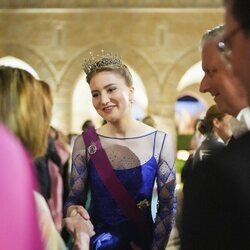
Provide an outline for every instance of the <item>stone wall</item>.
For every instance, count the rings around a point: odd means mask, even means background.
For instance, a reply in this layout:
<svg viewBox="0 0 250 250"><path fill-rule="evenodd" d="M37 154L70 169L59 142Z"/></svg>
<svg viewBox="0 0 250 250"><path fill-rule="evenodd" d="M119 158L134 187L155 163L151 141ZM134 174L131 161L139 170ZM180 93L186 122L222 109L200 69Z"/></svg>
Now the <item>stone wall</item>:
<svg viewBox="0 0 250 250"><path fill-rule="evenodd" d="M138 8L156 8L160 7L169 8L199 8L203 7L210 8L219 7L223 4L221 0L94 0L96 1L90 0L45 0L41 1L33 0L0 0L0 8L80 8L86 8L110 7L115 8L120 7L131 8L129 7Z"/></svg>
<svg viewBox="0 0 250 250"><path fill-rule="evenodd" d="M66 132L71 132L71 112L72 94L77 80L82 73L81 65L85 56L91 51L100 51L100 49L117 52L127 64L131 66L140 76L145 86L149 102L149 113L156 116L161 129L170 131L175 135L174 108L176 99L181 93L177 92L176 87L182 76L191 66L200 60L200 53L198 49L200 37L205 30L223 22L223 9L213 9L182 8L174 9L146 9L125 8L113 9L93 9L83 8L80 9L0 9L0 57L9 56L14 56L30 64L37 72L41 78L50 83L54 97L54 118L57 122L57 127ZM212 102L210 98L205 98L198 93L198 87L191 90L207 102ZM21 1L7 1L11 4L23 2ZM23 1L34 5L36 1ZM87 1L73 1L78 2L87 3ZM133 1L126 1L132 4ZM143 1L134 1L138 3ZM50 1L55 3L58 1Z"/></svg>

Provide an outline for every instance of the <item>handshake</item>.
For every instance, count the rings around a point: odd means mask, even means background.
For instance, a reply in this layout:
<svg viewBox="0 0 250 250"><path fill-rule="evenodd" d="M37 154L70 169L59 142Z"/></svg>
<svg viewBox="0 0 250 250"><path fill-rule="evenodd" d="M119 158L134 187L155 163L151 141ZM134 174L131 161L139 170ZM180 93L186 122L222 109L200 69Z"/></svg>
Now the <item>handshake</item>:
<svg viewBox="0 0 250 250"><path fill-rule="evenodd" d="M64 220L64 225L67 229L70 234L73 238L73 250L89 250L89 246L90 238L91 237L95 234L93 225L92 224L90 220L90 217L86 209L85 210L82 206L78 206L74 205L75 206L70 206L67 211L67 216Z"/></svg>

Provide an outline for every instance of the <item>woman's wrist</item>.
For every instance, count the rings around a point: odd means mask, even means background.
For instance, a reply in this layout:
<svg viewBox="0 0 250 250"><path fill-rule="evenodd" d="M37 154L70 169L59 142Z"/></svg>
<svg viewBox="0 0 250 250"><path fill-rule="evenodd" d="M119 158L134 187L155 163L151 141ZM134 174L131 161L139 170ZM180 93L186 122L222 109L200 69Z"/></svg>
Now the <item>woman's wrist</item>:
<svg viewBox="0 0 250 250"><path fill-rule="evenodd" d="M89 249L89 245L90 239L89 235L85 232L75 232L74 237L74 249L87 249L85 250Z"/></svg>

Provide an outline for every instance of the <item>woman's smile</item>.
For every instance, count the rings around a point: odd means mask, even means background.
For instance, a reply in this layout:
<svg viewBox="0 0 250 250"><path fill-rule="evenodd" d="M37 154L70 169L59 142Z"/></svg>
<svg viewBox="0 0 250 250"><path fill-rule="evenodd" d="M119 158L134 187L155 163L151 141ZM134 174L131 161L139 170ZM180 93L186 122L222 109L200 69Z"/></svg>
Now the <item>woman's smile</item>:
<svg viewBox="0 0 250 250"><path fill-rule="evenodd" d="M116 106L117 105L109 105L111 106L104 107L103 110L105 113L111 113L114 109Z"/></svg>

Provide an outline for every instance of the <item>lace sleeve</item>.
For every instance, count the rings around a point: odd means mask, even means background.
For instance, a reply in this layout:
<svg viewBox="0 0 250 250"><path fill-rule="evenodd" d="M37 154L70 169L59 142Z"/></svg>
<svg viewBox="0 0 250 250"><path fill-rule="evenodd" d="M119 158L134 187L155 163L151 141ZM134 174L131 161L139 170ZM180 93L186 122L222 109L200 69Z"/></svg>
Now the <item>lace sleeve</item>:
<svg viewBox="0 0 250 250"><path fill-rule="evenodd" d="M86 159L86 153L85 146L83 141L82 136L78 136L75 141L74 148L73 146L72 161L72 165L70 181L70 191L64 207L64 211L66 212L68 207L72 205L80 205L84 206L86 200L87 186L87 179L88 175Z"/></svg>
<svg viewBox="0 0 250 250"><path fill-rule="evenodd" d="M153 240L153 244L152 249L156 250L157 249L161 250L166 248L171 230L173 225L176 208L175 186L176 182L175 167L175 152L171 138L167 135L165 135L163 141L158 163L157 181L158 199L158 207L157 214L154 226Z"/></svg>

